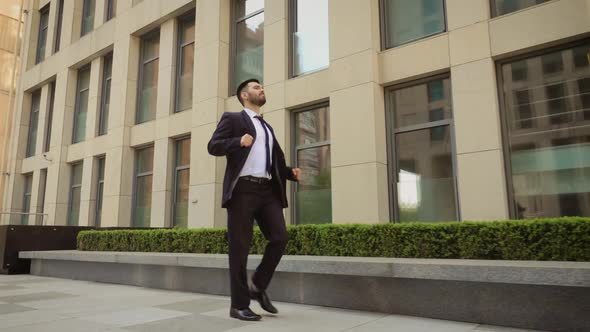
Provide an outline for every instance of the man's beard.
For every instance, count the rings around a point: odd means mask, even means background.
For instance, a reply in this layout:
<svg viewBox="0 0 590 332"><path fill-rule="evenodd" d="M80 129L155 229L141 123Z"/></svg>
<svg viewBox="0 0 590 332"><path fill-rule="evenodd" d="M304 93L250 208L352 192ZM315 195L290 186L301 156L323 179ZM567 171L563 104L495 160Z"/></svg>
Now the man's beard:
<svg viewBox="0 0 590 332"><path fill-rule="evenodd" d="M266 103L266 99L265 96L258 96L254 95L253 98L250 99L252 104L257 105L255 106L261 107Z"/></svg>

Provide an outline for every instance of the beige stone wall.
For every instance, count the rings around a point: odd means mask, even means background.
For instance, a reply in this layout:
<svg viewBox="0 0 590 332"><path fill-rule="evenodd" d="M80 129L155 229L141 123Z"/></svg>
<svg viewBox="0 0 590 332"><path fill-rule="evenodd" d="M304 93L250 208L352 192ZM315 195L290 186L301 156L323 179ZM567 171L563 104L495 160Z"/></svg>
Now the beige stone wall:
<svg viewBox="0 0 590 332"><path fill-rule="evenodd" d="M189 203L189 227L224 227L226 215L220 204L225 159L208 156L206 145L222 112L241 110L237 100L229 91L231 40L230 0L145 0L132 7L132 0L119 0L115 18L104 23L104 4L97 0L94 31L80 38L80 9L69 0L65 5L60 51L54 54L49 46L44 62L34 65L39 6L50 2L53 13L58 0L30 1L25 38L22 84L17 95L17 111L10 152L10 175L5 204L8 209L20 211L22 203L23 174L33 173L33 195L39 207L41 169L47 169L47 182L44 206L48 224L65 224L68 206L71 162L84 161L79 225L93 224L95 200L96 156L106 156L102 226L129 226L131 222L135 147L154 145L151 226L169 226L171 217L174 138L191 135L191 157ZM389 221L389 197L385 91L387 87L447 72L451 78L453 113L453 132L456 144L457 184L461 220L509 218L495 61L501 59L582 38L590 33L590 0L555 0L501 17L491 18L489 0L446 0L447 32L390 49L381 49L379 0L329 0L330 64L328 68L294 78L289 77L289 20L287 0L266 0L264 31L264 79L268 101L264 111L289 159L291 155L291 111L305 106L329 100L332 180L332 214L335 223L372 223ZM158 27L161 32L156 120L134 125L141 35ZM188 11L196 12L195 54L192 109L179 113L173 113L176 63L177 17ZM91 64L91 72L86 141L72 145L71 140L78 67ZM108 135L96 137L95 130L101 91L102 55L114 51ZM42 88L42 96L36 156L24 158L32 91ZM56 81L51 148L45 157L40 153L48 106L49 84ZM50 14L48 42L53 40L55 31L55 13ZM288 209L285 213L288 222L292 211ZM17 222L3 217L2 223Z"/></svg>

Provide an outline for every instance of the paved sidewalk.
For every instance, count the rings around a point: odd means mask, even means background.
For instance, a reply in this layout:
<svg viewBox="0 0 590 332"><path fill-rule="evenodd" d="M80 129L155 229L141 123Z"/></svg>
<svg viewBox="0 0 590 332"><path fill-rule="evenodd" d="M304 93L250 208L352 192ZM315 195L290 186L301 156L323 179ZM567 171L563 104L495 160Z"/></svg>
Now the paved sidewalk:
<svg viewBox="0 0 590 332"><path fill-rule="evenodd" d="M285 331L324 332L336 331L375 332L383 331L396 332L465 332L469 331L488 332L521 332L533 330L514 329L458 322L428 319L414 317L338 309L306 305L275 302L280 311L279 315L264 314L260 307L253 303L251 308L264 316L262 322L244 322L228 317L229 297L152 289L130 286L24 275L0 275L0 332L16 331L20 332L41 331L45 332L144 331L164 332L183 331L200 331L211 332L224 331L247 332Z"/></svg>

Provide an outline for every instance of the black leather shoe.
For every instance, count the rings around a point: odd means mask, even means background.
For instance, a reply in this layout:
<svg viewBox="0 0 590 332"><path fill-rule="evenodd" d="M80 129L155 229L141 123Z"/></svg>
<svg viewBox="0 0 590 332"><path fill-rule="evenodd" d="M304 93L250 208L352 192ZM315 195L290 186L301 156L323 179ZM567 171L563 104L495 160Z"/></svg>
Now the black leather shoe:
<svg viewBox="0 0 590 332"><path fill-rule="evenodd" d="M241 309L233 308L234 307L230 308L230 317L242 320L249 321L259 321L261 318L261 316L253 312L250 308Z"/></svg>
<svg viewBox="0 0 590 332"><path fill-rule="evenodd" d="M264 290L260 291L255 291L254 289L250 288L250 298L255 300L259 302L260 306L266 311L270 313L277 314L278 310L273 305L270 299Z"/></svg>

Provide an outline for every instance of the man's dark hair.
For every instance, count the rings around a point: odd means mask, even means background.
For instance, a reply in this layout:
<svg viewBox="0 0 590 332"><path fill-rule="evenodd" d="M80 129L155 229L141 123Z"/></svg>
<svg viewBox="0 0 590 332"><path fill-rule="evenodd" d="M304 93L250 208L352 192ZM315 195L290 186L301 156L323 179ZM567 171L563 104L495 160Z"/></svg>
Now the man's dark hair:
<svg viewBox="0 0 590 332"><path fill-rule="evenodd" d="M260 84L259 80L257 79L252 78L242 82L238 87L236 93L238 99L241 104L244 105L241 95L241 92L247 87L249 83L254 82Z"/></svg>

